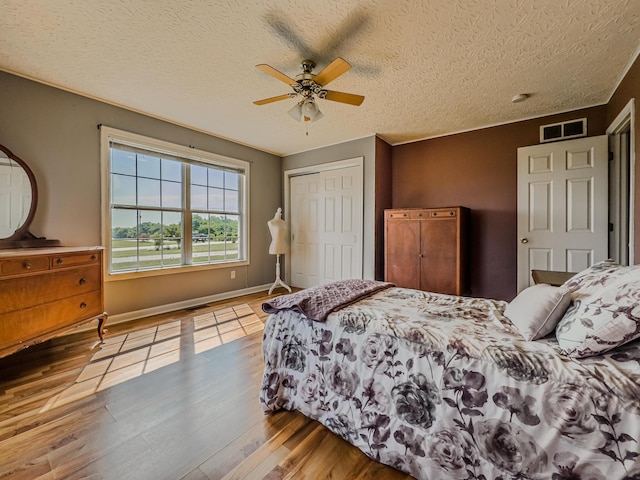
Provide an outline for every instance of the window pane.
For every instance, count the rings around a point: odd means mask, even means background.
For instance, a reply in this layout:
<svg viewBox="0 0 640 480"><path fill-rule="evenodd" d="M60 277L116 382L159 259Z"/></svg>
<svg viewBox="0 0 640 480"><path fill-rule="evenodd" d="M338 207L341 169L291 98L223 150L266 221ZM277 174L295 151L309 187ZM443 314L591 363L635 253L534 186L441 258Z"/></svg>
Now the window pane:
<svg viewBox="0 0 640 480"><path fill-rule="evenodd" d="M192 239L193 243L192 248L192 264L201 263L209 263L209 251L210 245L209 232L208 215L198 214L192 214Z"/></svg>
<svg viewBox="0 0 640 480"><path fill-rule="evenodd" d="M182 222L182 214L179 212L163 212L163 233L165 237L178 238L182 237L182 232L181 228Z"/></svg>
<svg viewBox="0 0 640 480"><path fill-rule="evenodd" d="M162 265L178 265L182 263L182 214L178 212L163 212L163 232Z"/></svg>
<svg viewBox="0 0 640 480"><path fill-rule="evenodd" d="M182 178L182 166L180 162L172 160L162 159L161 162L161 178L164 180L169 180L174 181L181 182Z"/></svg>
<svg viewBox="0 0 640 480"><path fill-rule="evenodd" d="M203 186L197 186L193 185L191 189L191 210L207 210L207 188Z"/></svg>
<svg viewBox="0 0 640 480"><path fill-rule="evenodd" d="M162 181L162 206L170 208L182 208L182 192L181 183L178 183L170 181Z"/></svg>
<svg viewBox="0 0 640 480"><path fill-rule="evenodd" d="M115 205L127 205L136 206L136 178L117 174L111 174L111 203Z"/></svg>
<svg viewBox="0 0 640 480"><path fill-rule="evenodd" d="M111 172L129 175L136 175L136 157L134 153L127 152L120 150L115 149L111 148Z"/></svg>
<svg viewBox="0 0 640 480"><path fill-rule="evenodd" d="M138 154L137 157L138 162L138 166L137 175L140 177L144 177L158 179L160 178L160 159L154 156Z"/></svg>
<svg viewBox="0 0 640 480"><path fill-rule="evenodd" d="M211 215L209 219L210 236L211 236L213 241L224 241L224 221L223 217L216 215Z"/></svg>
<svg viewBox="0 0 640 480"><path fill-rule="evenodd" d="M239 190L239 176L237 173L229 172L224 172L225 181L224 186L227 189Z"/></svg>
<svg viewBox="0 0 640 480"><path fill-rule="evenodd" d="M160 181L151 179L142 178L138 178L138 205L143 206L160 206Z"/></svg>
<svg viewBox="0 0 640 480"><path fill-rule="evenodd" d="M112 269L114 271L130 270L138 267L137 222L137 210L121 209L112 209L111 213L112 235L111 247Z"/></svg>
<svg viewBox="0 0 640 480"><path fill-rule="evenodd" d="M113 208L111 214L112 234L112 238L137 238L137 210Z"/></svg>
<svg viewBox="0 0 640 480"><path fill-rule="evenodd" d="M191 185L202 185L207 186L207 168L197 165L191 165Z"/></svg>
<svg viewBox="0 0 640 480"><path fill-rule="evenodd" d="M213 168L208 168L208 186L213 187L224 188L224 172L221 170Z"/></svg>
<svg viewBox="0 0 640 480"><path fill-rule="evenodd" d="M239 212L239 207L238 190L224 190L224 210L228 212Z"/></svg>
<svg viewBox="0 0 640 480"><path fill-rule="evenodd" d="M161 231L161 212L155 211L139 210L139 234L141 237L145 234L145 238L159 238Z"/></svg>
<svg viewBox="0 0 640 480"><path fill-rule="evenodd" d="M209 233L208 224L208 215L204 214L200 214L194 213L192 216L192 236L208 237Z"/></svg>
<svg viewBox="0 0 640 480"><path fill-rule="evenodd" d="M209 210L222 211L224 210L224 190L217 188L208 188L208 195L209 199L208 208Z"/></svg>
<svg viewBox="0 0 640 480"><path fill-rule="evenodd" d="M209 263L209 216L195 213L191 216L191 238L193 242L191 257L191 263Z"/></svg>
<svg viewBox="0 0 640 480"><path fill-rule="evenodd" d="M211 253L211 262L223 262L225 258L225 243L224 220L224 216L211 215L210 220L211 229L214 233L213 237L213 241L210 249Z"/></svg>
<svg viewBox="0 0 640 480"><path fill-rule="evenodd" d="M143 248L141 243L140 254L140 269L148 269L157 268L161 266L161 255L162 242L161 227L161 212L157 211L139 210L139 229L141 233L147 240Z"/></svg>
<svg viewBox="0 0 640 480"><path fill-rule="evenodd" d="M224 226L225 224L225 260L231 260L238 259L238 230L239 220L238 216L228 215L225 219Z"/></svg>

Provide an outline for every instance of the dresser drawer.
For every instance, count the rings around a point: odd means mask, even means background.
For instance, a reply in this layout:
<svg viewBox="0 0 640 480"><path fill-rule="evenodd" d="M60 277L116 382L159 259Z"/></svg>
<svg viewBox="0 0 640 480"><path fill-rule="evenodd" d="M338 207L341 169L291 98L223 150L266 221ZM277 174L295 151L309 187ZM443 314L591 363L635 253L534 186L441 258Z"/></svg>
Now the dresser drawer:
<svg viewBox="0 0 640 480"><path fill-rule="evenodd" d="M0 280L0 314L49 302L72 296L101 289L101 278L102 272L99 265L88 265L69 269L49 272L48 274L36 275L12 279Z"/></svg>
<svg viewBox="0 0 640 480"><path fill-rule="evenodd" d="M411 211L410 210L409 215L411 219L426 219L430 218L431 214L431 212L427 210L417 210L415 211Z"/></svg>
<svg viewBox="0 0 640 480"><path fill-rule="evenodd" d="M100 259L100 252L82 252L80 253L55 255L51 256L51 269L60 268L64 268L79 265L99 263Z"/></svg>
<svg viewBox="0 0 640 480"><path fill-rule="evenodd" d="M430 217L433 218L455 218L456 216L456 210L454 209L443 209L441 210L434 210L430 211Z"/></svg>
<svg viewBox="0 0 640 480"><path fill-rule="evenodd" d="M409 219L411 214L407 211L386 211L385 214L386 218L391 219Z"/></svg>
<svg viewBox="0 0 640 480"><path fill-rule="evenodd" d="M48 256L27 256L23 257L16 257L4 260L0 260L0 277L13 275L24 274L41 271L45 271L49 269L50 260Z"/></svg>
<svg viewBox="0 0 640 480"><path fill-rule="evenodd" d="M0 315L0 350L9 346L19 343L27 342L34 337L34 331L41 335L64 329L83 320L87 320L99 316L102 312L101 291L94 291L85 294L79 295L21 310L11 312Z"/></svg>

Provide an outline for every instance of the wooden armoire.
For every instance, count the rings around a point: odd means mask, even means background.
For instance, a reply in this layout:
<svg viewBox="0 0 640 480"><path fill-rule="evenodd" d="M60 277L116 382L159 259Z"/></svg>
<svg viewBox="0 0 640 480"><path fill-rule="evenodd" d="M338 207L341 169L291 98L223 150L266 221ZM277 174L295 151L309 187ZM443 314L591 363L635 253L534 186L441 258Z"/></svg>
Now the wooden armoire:
<svg viewBox="0 0 640 480"><path fill-rule="evenodd" d="M464 295L469 294L467 248L469 209L465 207L452 207L448 208L414 208L385 210L385 281L393 283L397 286L447 294Z"/></svg>

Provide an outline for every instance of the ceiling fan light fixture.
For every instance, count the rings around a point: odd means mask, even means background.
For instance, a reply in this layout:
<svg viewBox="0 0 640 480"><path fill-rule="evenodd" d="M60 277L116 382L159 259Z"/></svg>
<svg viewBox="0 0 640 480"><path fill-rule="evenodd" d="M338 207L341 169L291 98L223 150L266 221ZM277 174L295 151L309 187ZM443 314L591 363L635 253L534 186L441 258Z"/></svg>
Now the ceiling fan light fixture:
<svg viewBox="0 0 640 480"><path fill-rule="evenodd" d="M288 111L288 114L297 121L302 122L312 122L316 121L320 119L324 116L312 98L308 98L298 103Z"/></svg>
<svg viewBox="0 0 640 480"><path fill-rule="evenodd" d="M311 122L319 120L324 116L320 111L315 101L316 96L322 99L357 106L361 105L364 100L365 96L329 90L323 87L351 69L351 65L339 56L317 74L312 73L316 63L308 59L302 62L303 73L297 75L294 79L266 64L255 65L258 69L288 85L294 90L289 93L252 102L257 105L264 105L290 98L302 97L301 101L288 111L289 115L297 121L302 122Z"/></svg>
<svg viewBox="0 0 640 480"><path fill-rule="evenodd" d="M288 113L294 120L298 121L302 121L302 108L299 102L294 107L289 110Z"/></svg>
<svg viewBox="0 0 640 480"><path fill-rule="evenodd" d="M318 106L317 105L312 98L308 98L304 100L301 106L301 110L305 117L309 117L313 121L316 117L319 112Z"/></svg>
<svg viewBox="0 0 640 480"><path fill-rule="evenodd" d="M305 117L305 118L306 122L307 120L306 119L310 119L308 121L309 121L314 122L319 120L324 117L324 114L319 110L317 110L316 114L312 117Z"/></svg>

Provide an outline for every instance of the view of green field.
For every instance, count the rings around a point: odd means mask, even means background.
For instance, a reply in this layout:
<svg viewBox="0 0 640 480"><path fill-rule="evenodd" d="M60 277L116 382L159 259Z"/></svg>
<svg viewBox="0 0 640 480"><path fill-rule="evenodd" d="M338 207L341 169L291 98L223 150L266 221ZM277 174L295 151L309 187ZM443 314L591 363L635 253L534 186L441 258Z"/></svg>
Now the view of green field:
<svg viewBox="0 0 640 480"><path fill-rule="evenodd" d="M165 238L163 239L113 239L111 247L112 251L112 271L122 271L146 269L182 265L182 242L175 238ZM192 249L192 264L199 264L238 259L238 245L236 239L210 239L194 238Z"/></svg>

